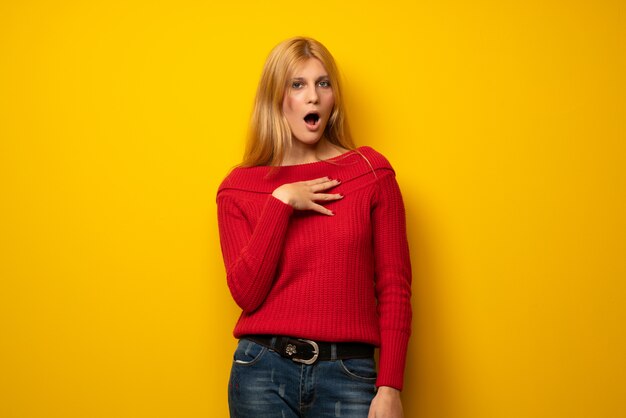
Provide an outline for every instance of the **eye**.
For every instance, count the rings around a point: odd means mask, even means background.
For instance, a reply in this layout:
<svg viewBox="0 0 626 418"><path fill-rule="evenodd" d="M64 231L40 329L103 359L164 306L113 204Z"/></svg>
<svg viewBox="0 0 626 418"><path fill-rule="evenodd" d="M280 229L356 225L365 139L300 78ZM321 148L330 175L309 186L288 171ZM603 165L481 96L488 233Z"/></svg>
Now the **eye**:
<svg viewBox="0 0 626 418"><path fill-rule="evenodd" d="M294 81L291 86L292 88L297 89L301 88L303 85L303 83L298 81Z"/></svg>
<svg viewBox="0 0 626 418"><path fill-rule="evenodd" d="M330 87L330 82L327 80L323 80L325 81L320 81L319 83L320 87L322 87L326 88Z"/></svg>

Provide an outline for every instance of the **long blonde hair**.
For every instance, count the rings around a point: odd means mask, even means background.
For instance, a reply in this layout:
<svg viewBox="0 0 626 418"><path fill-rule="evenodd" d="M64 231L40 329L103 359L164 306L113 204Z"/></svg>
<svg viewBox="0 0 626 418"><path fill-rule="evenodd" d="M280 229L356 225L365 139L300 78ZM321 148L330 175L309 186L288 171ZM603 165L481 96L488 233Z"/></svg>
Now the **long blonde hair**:
<svg viewBox="0 0 626 418"><path fill-rule="evenodd" d="M330 143L351 150L355 149L347 121L342 92L340 86L339 73L332 55L320 42L308 37L295 37L286 40L275 46L267 57L258 86L251 117L246 148L243 160L240 166L245 167L266 165L273 166L280 165L291 142L292 134L282 110L283 99L289 80L297 66L308 59L315 58L319 60L327 71L334 98L334 106L324 132L324 136Z"/></svg>

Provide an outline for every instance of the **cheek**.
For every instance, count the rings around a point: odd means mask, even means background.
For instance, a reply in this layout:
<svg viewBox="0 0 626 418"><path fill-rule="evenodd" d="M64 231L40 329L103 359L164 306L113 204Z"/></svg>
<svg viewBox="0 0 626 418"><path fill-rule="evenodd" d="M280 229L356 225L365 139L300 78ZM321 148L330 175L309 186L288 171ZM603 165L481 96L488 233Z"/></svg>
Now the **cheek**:
<svg viewBox="0 0 626 418"><path fill-rule="evenodd" d="M285 95L284 99L283 100L283 111L285 114L289 114L293 111L295 102L294 98L289 95Z"/></svg>
<svg viewBox="0 0 626 418"><path fill-rule="evenodd" d="M329 111L333 109L335 101L334 100L334 96L332 92L332 90L328 95L326 102L328 107Z"/></svg>

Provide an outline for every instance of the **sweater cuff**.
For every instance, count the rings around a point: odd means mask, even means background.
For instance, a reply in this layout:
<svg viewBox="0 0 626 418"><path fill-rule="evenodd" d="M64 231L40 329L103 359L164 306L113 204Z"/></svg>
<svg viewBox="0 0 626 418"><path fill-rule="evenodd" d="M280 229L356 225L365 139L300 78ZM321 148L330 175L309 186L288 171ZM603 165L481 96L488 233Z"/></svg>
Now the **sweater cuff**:
<svg viewBox="0 0 626 418"><path fill-rule="evenodd" d="M270 194L267 199L264 210L274 214L274 216L278 217L285 216L290 216L294 212L294 208L290 205L283 202L274 196Z"/></svg>
<svg viewBox="0 0 626 418"><path fill-rule="evenodd" d="M381 346L379 350L379 371L376 383L376 387L385 386L389 386L401 390L403 389L403 382L407 348L408 348L409 335L401 331L381 331Z"/></svg>
<svg viewBox="0 0 626 418"><path fill-rule="evenodd" d="M250 248L261 248L266 247L266 253L259 256L264 257L269 253L279 251L283 241L282 239L287 230L290 218L294 210L292 206L284 203L272 195L269 195L262 209L255 236L256 240L250 244Z"/></svg>

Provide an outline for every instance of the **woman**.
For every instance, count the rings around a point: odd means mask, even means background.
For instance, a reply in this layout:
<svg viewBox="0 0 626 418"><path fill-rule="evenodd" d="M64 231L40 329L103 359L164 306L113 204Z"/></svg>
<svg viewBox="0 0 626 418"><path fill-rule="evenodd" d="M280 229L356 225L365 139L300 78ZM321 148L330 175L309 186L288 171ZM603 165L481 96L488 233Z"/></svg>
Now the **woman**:
<svg viewBox="0 0 626 418"><path fill-rule="evenodd" d="M229 385L229 404L231 417L327 417L397 418L403 416L400 398L411 319L411 272L402 197L391 166L384 156L369 147L355 147L349 132L337 68L330 53L322 44L310 38L296 37L278 44L268 56L257 91L244 161L226 177L217 190L218 219L221 244L230 292L242 311L233 334L239 341L234 357ZM379 367L377 373L373 348L379 347Z"/></svg>

